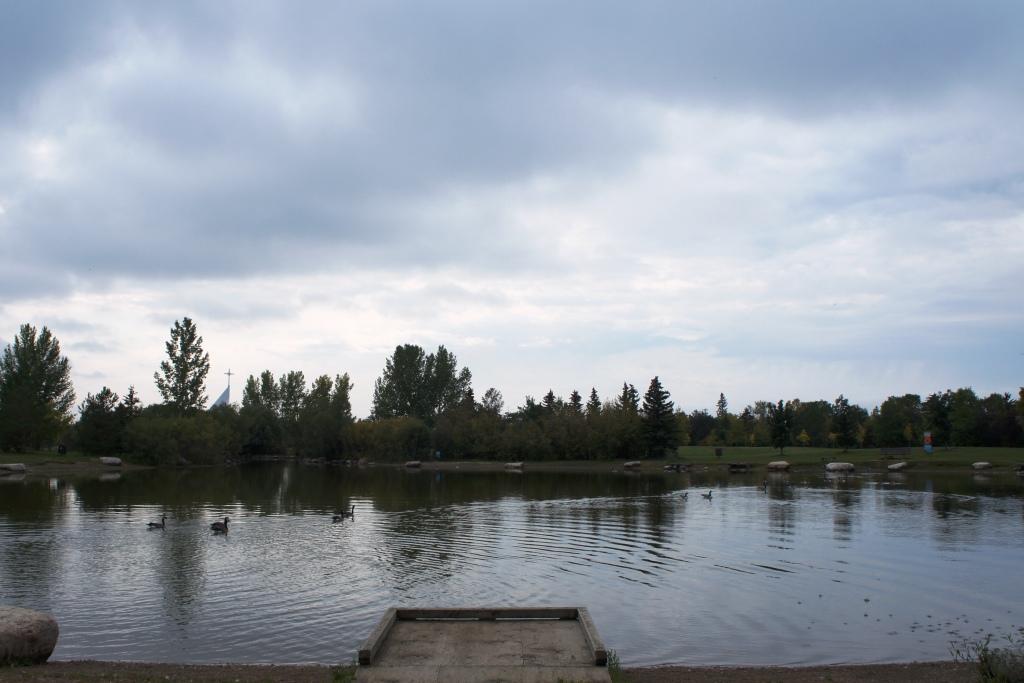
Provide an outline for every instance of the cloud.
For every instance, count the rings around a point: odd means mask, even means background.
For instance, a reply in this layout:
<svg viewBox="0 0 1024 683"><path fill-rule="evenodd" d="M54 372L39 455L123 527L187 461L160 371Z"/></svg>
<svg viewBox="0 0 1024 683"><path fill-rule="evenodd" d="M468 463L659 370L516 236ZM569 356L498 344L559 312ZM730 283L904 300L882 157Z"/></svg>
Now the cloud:
<svg viewBox="0 0 1024 683"><path fill-rule="evenodd" d="M249 371L305 369L307 376L351 370L363 410L384 357L397 343L446 344L468 362L481 386L498 386L507 397L593 384L606 393L661 373L684 401L712 403L720 390L742 401L809 390L879 399L935 381L1002 386L1023 357L1008 353L1024 328L1015 294L1024 262L1024 136L1014 124L1023 103L1017 82L1024 62L1024 12L1019 3L745 3L379 4L177 3L165 6L110 2L89 5L22 4L5 12L0 38L0 331L24 321L51 320L85 381L148 384L170 325L185 314L198 319L216 362Z"/></svg>

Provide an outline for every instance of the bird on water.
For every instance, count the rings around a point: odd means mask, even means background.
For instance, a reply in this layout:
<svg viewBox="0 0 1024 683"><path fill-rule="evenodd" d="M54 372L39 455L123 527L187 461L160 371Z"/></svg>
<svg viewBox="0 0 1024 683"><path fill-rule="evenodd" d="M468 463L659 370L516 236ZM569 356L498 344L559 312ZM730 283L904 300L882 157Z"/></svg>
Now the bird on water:
<svg viewBox="0 0 1024 683"><path fill-rule="evenodd" d="M705 494L701 494L703 499L710 500L712 499L712 490L710 490Z"/></svg>
<svg viewBox="0 0 1024 683"><path fill-rule="evenodd" d="M215 522L210 525L211 530L216 533L228 533L228 528L229 518L225 516L223 522Z"/></svg>
<svg viewBox="0 0 1024 683"><path fill-rule="evenodd" d="M347 517L354 517L354 503L347 511L343 510L337 514L333 515L332 520L334 522L339 522L343 519Z"/></svg>
<svg viewBox="0 0 1024 683"><path fill-rule="evenodd" d="M160 523L154 522L149 522L147 525L149 529L165 529L165 523L166 517L162 515Z"/></svg>
<svg viewBox="0 0 1024 683"><path fill-rule="evenodd" d="M688 491L684 492L683 492L681 497L684 501L685 500L688 498Z"/></svg>

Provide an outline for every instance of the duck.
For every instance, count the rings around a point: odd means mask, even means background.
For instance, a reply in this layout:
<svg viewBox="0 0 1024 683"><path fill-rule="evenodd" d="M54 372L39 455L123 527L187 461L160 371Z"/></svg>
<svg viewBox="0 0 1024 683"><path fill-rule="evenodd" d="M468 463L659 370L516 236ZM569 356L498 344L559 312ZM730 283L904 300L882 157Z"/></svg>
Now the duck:
<svg viewBox="0 0 1024 683"><path fill-rule="evenodd" d="M228 528L229 518L225 516L223 522L215 522L210 525L211 530L216 533L228 533Z"/></svg>
<svg viewBox="0 0 1024 683"><path fill-rule="evenodd" d="M354 517L354 503L347 511L345 510L333 515L332 520L334 522L339 522L343 519L347 517Z"/></svg>
<svg viewBox="0 0 1024 683"><path fill-rule="evenodd" d="M761 487L763 491L767 492L769 486L769 482L766 478L762 483Z"/></svg>
<svg viewBox="0 0 1024 683"><path fill-rule="evenodd" d="M160 523L154 522L149 522L146 526L150 529L164 529L165 527L166 516L162 516Z"/></svg>
<svg viewBox="0 0 1024 683"><path fill-rule="evenodd" d="M705 494L701 494L702 498L706 499L707 500L711 500L712 498L712 490L710 490Z"/></svg>
<svg viewBox="0 0 1024 683"><path fill-rule="evenodd" d="M685 500L688 498L688 491L684 492L683 492L681 496L682 499Z"/></svg>

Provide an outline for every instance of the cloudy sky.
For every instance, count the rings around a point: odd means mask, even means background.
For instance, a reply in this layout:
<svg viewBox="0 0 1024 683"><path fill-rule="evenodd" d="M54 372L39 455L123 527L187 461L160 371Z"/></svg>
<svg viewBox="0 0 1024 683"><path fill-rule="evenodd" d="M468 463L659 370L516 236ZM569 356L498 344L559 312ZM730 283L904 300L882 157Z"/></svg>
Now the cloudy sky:
<svg viewBox="0 0 1024 683"><path fill-rule="evenodd" d="M352 374L356 413L368 413L374 381L395 344L447 345L472 370L477 393L496 385L512 407L526 394L616 391L625 379L641 388L657 373L683 409L711 407L723 391L735 411L755 399L848 397L870 408L890 394L972 385L980 392L1015 391L1024 379L1024 3L975 1L526 2L42 2L0 1L0 338L9 343L23 321L52 328L72 361L78 394L136 384L145 402L158 400L152 379L173 321L189 315L197 322L212 360L210 394L217 396L230 370Z"/></svg>

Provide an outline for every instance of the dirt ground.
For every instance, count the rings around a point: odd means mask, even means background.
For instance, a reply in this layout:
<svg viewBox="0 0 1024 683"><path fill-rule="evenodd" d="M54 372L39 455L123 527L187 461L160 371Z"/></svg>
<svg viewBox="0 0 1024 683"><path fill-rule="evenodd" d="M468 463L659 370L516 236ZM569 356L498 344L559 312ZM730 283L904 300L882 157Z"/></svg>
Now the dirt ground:
<svg viewBox="0 0 1024 683"><path fill-rule="evenodd" d="M259 682L306 683L346 683L351 680L354 668L317 666L247 665L188 665L123 663L86 661L82 662L54 662L33 667L0 668L0 683L56 683L112 681L152 683L254 683ZM624 669L622 673L628 683L682 683L699 681L703 683L859 683L869 682L916 683L959 683L977 680L972 665L945 663L916 663L908 664L841 666L794 668L758 667L731 667L697 668L674 666Z"/></svg>
<svg viewBox="0 0 1024 683"><path fill-rule="evenodd" d="M682 683L691 682L712 683L864 683L868 682L899 683L956 683L977 681L974 665L943 663L926 663L785 668L777 667L728 667L696 668L671 666L635 669L623 669L628 683Z"/></svg>

